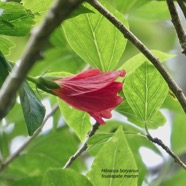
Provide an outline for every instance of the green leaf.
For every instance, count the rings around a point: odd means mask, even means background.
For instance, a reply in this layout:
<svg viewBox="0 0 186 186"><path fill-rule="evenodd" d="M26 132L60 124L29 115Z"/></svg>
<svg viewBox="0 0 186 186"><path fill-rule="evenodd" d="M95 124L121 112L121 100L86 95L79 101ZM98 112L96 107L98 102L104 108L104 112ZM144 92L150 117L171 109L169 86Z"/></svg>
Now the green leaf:
<svg viewBox="0 0 186 186"><path fill-rule="evenodd" d="M8 124L12 124L14 126L12 131L9 135L9 139L11 140L17 136L26 136L27 134L27 129L26 125L21 125L19 124L24 122L24 118L21 106L19 105L21 104L16 103L12 109L8 114L6 117L6 120ZM19 116L20 117L15 117L15 116Z"/></svg>
<svg viewBox="0 0 186 186"><path fill-rule="evenodd" d="M130 12L130 18L137 19L142 19L144 21L157 21L166 20L170 19L170 14L168 10L166 2L162 1L152 1L145 4L134 11ZM155 7L157 8L154 8Z"/></svg>
<svg viewBox="0 0 186 186"><path fill-rule="evenodd" d="M180 170L178 171L174 174L170 176L172 177L168 177L170 178L166 180L161 183L160 186L172 186L170 185L174 186L173 185L177 186L181 186L185 185L186 181L186 175L185 170Z"/></svg>
<svg viewBox="0 0 186 186"><path fill-rule="evenodd" d="M116 27L111 24L106 18L90 6L86 4L85 8L86 7L95 13L82 14L74 18L66 20L63 25L63 28L68 42L72 48L84 61L92 66L100 69L103 71L107 71L115 69L118 65L119 60L125 48L126 44L126 40ZM126 20L125 20L123 15L118 12L110 6L100 1L103 5L119 19L126 25L128 25Z"/></svg>
<svg viewBox="0 0 186 186"><path fill-rule="evenodd" d="M36 22L37 22L41 21L43 17L49 9L54 1L52 0L44 0L40 1L36 0L29 1L31 0L22 0L22 2L25 8L29 9L35 14L36 18ZM80 5L70 16L70 17L74 17L81 14L85 13L89 13L92 12L92 11L82 5Z"/></svg>
<svg viewBox="0 0 186 186"><path fill-rule="evenodd" d="M43 183L42 185L45 186L78 186L82 185L83 186L93 186L89 180L84 176L77 172L71 169L65 169L67 170L59 169L51 169L49 170L48 170L44 178Z"/></svg>
<svg viewBox="0 0 186 186"><path fill-rule="evenodd" d="M136 55L125 62L120 68L120 69L124 69L127 73L126 75L128 75L132 72L134 71L142 65L145 61L150 61L141 53L140 53ZM171 58L175 56L176 55L170 54L169 54L159 51L155 50L151 50L152 54L154 55L162 62L166 61L166 60Z"/></svg>
<svg viewBox="0 0 186 186"><path fill-rule="evenodd" d="M10 67L8 62L5 58L1 51L0 52L0 89L3 84L8 75L9 75ZM11 101L10 105L9 106L6 110L4 108L3 112L0 113L1 118L2 117L5 117L6 115L12 108L15 104L15 101L16 97L14 96Z"/></svg>
<svg viewBox="0 0 186 186"><path fill-rule="evenodd" d="M127 101L135 114L140 121L144 123L144 128L146 124L148 126L151 122L153 118L153 116L157 113L164 101L167 96L168 92L168 87L166 83L163 78L156 69L156 68L147 62L143 63L138 69L128 76L127 77L125 81L124 90L123 90Z"/></svg>
<svg viewBox="0 0 186 186"><path fill-rule="evenodd" d="M105 133L109 134L116 130L118 127L122 126L124 132L126 137L127 141L129 144L133 152L134 150L137 154L137 152L141 146L144 146L150 149L151 149L157 153L157 154L162 155L160 151L155 145L148 141L146 137L145 138L144 130L139 128L134 125L129 125L131 124L111 120L113 121L108 121L108 124L101 127L98 130L94 136L95 136L100 133ZM134 152L133 153L134 155Z"/></svg>
<svg viewBox="0 0 186 186"><path fill-rule="evenodd" d="M31 135L33 134L38 127L42 124L45 114L45 108L40 101L35 95L31 88L29 86L25 81L19 91L21 103L22 108L28 131L28 134Z"/></svg>
<svg viewBox="0 0 186 186"><path fill-rule="evenodd" d="M46 12L52 4L53 2L53 0L44 0L40 1L36 0L29 1L31 0L23 0L21 1L26 9L30 9L34 14L42 15L46 13Z"/></svg>
<svg viewBox="0 0 186 186"><path fill-rule="evenodd" d="M7 62L4 56L0 50L0 88L9 74L9 70Z"/></svg>
<svg viewBox="0 0 186 186"><path fill-rule="evenodd" d="M30 31L34 22L34 17L32 13L24 8L21 4L13 2L0 2L0 6L3 12L2 13L0 16L0 34L14 36L23 36L27 35Z"/></svg>
<svg viewBox="0 0 186 186"><path fill-rule="evenodd" d="M171 142L173 151L177 154L180 155L184 154L186 151L186 144L182 137L183 136L185 136L186 132L186 127L185 120L186 122L186 117L185 113L181 114L176 114L176 116L173 123L172 127Z"/></svg>
<svg viewBox="0 0 186 186"><path fill-rule="evenodd" d="M14 47L15 45L13 42L1 36L0 37L0 49L4 55L8 55L10 51L10 48Z"/></svg>
<svg viewBox="0 0 186 186"><path fill-rule="evenodd" d="M42 182L42 177L34 176L36 177L30 177L19 180L13 183L11 186L41 186Z"/></svg>
<svg viewBox="0 0 186 186"><path fill-rule="evenodd" d="M121 12L127 15L130 15L130 11L131 12L137 11L135 10L139 8L148 2L151 0L139 0L141 1L137 0L116 0L118 1L109 0L110 2L110 3L114 4L117 9Z"/></svg>
<svg viewBox="0 0 186 186"><path fill-rule="evenodd" d="M133 155L127 142L125 136L121 127L115 132L115 133L113 137L104 145L95 158L90 171L88 174L88 178L89 177L91 182L95 185L106 185L115 186L117 185L124 186L128 185L137 186L138 176L138 171ZM122 171L131 170L132 171L127 173ZM116 176L113 179L112 176Z"/></svg>
<svg viewBox="0 0 186 186"><path fill-rule="evenodd" d="M64 102L58 98L58 102L59 104L60 110L65 120L66 121L70 128L72 128L81 141L84 141L85 137L86 139L87 134L90 130L91 129L90 116L86 113L82 111L77 110L68 105Z"/></svg>
<svg viewBox="0 0 186 186"><path fill-rule="evenodd" d="M174 112L179 113L185 114L185 113L179 102L172 93L171 95L170 92L169 93L166 99L165 100L165 101L162 106L164 108L174 111Z"/></svg>
<svg viewBox="0 0 186 186"><path fill-rule="evenodd" d="M61 168L66 163L70 156L76 152L79 145L79 141L77 137L72 133L66 125L61 126L54 130L49 130L41 135L37 136L24 150L7 168L5 172L4 177L9 180L18 180L23 179L27 177L40 176L44 176L45 172L50 168ZM85 169L85 165L80 156L71 166L74 170L81 171ZM3 173L3 171L0 176L0 181ZM17 123L20 124L22 123ZM22 185L25 186L27 185Z"/></svg>
<svg viewBox="0 0 186 186"><path fill-rule="evenodd" d="M89 13L95 13L93 11L82 5L81 4L78 8L73 11L69 18L72 18L82 14Z"/></svg>
<svg viewBox="0 0 186 186"><path fill-rule="evenodd" d="M144 122L141 120L140 119L134 112L131 107L125 99L116 109L116 111L123 115L127 117L128 121L129 121L143 128L144 126ZM148 128L155 129L159 127L160 126L164 125L166 121L166 119L163 114L159 111L148 121Z"/></svg>
<svg viewBox="0 0 186 186"><path fill-rule="evenodd" d="M141 155L138 150L142 147L146 147L152 150L159 155L162 156L161 152L160 151L154 144L149 141L148 141L146 137L143 137L143 131L140 129L134 126L121 122L115 121L111 120L113 121L108 121L107 125L105 125L99 128L96 132L96 134L91 137L88 141L88 152L91 156L95 156L101 149L104 145L106 143L111 139L113 135L113 131L120 126L122 126L124 133L135 158L136 163L140 168L138 180L138 185L142 185L142 183L147 173L146 167L143 162Z"/></svg>
<svg viewBox="0 0 186 186"><path fill-rule="evenodd" d="M52 5L53 1L54 0L44 0L40 1L36 0L29 1L31 0L23 0L20 2L22 2L25 8L31 10L32 12L33 13L34 13L36 18L36 22L39 22L43 17L46 13L51 5Z"/></svg>
<svg viewBox="0 0 186 186"><path fill-rule="evenodd" d="M49 39L50 43L54 46L58 48L63 48L64 50L65 46L66 48L67 42L64 35L62 28L63 27L59 27L55 29L55 30L51 35Z"/></svg>
<svg viewBox="0 0 186 186"><path fill-rule="evenodd" d="M88 150L91 154L93 153L94 155L97 154L97 153L103 146L113 135L113 133L99 133L94 135L88 140L87 145L88 143Z"/></svg>
<svg viewBox="0 0 186 186"><path fill-rule="evenodd" d="M81 71L85 65L85 64L81 58L67 49L57 48L53 48L48 50L43 54L44 58L43 60L37 63L36 64L31 71L31 74L35 76L39 75L37 74L42 74L47 71L54 72L64 71L72 73L77 73Z"/></svg>

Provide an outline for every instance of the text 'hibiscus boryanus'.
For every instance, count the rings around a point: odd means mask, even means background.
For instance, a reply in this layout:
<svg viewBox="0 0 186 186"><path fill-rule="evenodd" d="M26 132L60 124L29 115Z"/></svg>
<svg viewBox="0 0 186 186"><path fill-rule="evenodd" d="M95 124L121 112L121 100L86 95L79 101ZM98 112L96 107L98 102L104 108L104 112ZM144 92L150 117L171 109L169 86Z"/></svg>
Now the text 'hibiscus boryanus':
<svg viewBox="0 0 186 186"><path fill-rule="evenodd" d="M125 76L125 70L110 72L101 72L97 69L92 69L83 72L77 75L58 79L54 81L56 83L61 87L57 89L53 89L52 92L62 99L64 101L70 105L75 108L86 112L90 114L98 123L103 124L106 122L101 118L107 118L107 119L111 117L111 111L122 102L123 98L119 97L117 93L122 90L122 83L114 81L120 76Z"/></svg>

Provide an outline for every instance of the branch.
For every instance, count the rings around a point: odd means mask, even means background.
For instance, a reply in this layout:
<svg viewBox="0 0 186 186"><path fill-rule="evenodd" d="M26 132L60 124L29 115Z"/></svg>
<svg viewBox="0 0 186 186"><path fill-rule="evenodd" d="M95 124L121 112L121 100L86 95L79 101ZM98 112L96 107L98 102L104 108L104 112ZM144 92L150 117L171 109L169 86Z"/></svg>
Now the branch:
<svg viewBox="0 0 186 186"><path fill-rule="evenodd" d="M175 28L180 44L183 50L182 49L182 54L183 52L186 56L186 35L183 28L181 24L181 22L179 18L178 13L175 6L173 1L171 0L166 0L169 11L170 12L171 20Z"/></svg>
<svg viewBox="0 0 186 186"><path fill-rule="evenodd" d="M186 7L185 2L182 1L184 0L177 0L178 3L186 19Z"/></svg>
<svg viewBox="0 0 186 186"><path fill-rule="evenodd" d="M46 116L43 122L40 126L35 132L32 136L27 138L24 143L16 152L11 155L3 162L2 163L0 166L0 172L1 172L15 159L16 159L25 148L38 136L45 124L52 115L56 112L59 107L57 104L52 108L52 109L50 113Z"/></svg>
<svg viewBox="0 0 186 186"><path fill-rule="evenodd" d="M183 163L180 158L173 153L169 148L169 147L166 146L160 139L156 138L153 138L148 132L147 137L148 139L154 143L158 144L160 146L173 158L176 163L177 163L186 170L186 164Z"/></svg>
<svg viewBox="0 0 186 186"><path fill-rule="evenodd" d="M63 169L67 168L81 155L87 148L87 143L90 137L95 134L95 133L98 129L100 125L100 124L96 122L93 126L91 130L88 134L87 137L81 147L76 151L74 155L71 156L64 166Z"/></svg>
<svg viewBox="0 0 186 186"><path fill-rule="evenodd" d="M89 3L103 15L124 35L125 39L126 38L144 54L151 63L155 66L167 83L169 87L175 95L182 107L186 114L186 100L185 96L183 92L178 86L161 63L141 41L129 30L128 30L126 26L122 23L113 15L104 7L96 0L87 0L88 4Z"/></svg>
<svg viewBox="0 0 186 186"><path fill-rule="evenodd" d="M4 83L0 91L0 121L3 117L1 113L4 113L8 108L11 103L13 97L15 97L17 91L26 77L27 74L36 61L36 60L40 58L40 53L46 42L51 33L71 14L73 10L79 6L83 1L84 0L56 0L52 7L50 9L45 18L39 27L34 29L31 34L31 36L28 42L24 55L23 55L19 66L15 66L12 71L12 72L8 77Z"/></svg>

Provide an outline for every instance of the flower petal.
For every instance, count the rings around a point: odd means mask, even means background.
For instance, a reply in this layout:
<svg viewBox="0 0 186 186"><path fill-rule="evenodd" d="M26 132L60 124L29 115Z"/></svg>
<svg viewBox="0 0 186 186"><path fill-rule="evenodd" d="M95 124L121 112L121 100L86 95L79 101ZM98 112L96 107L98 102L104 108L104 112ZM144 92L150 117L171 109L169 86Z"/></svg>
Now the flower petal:
<svg viewBox="0 0 186 186"><path fill-rule="evenodd" d="M76 79L75 76L72 79L66 78L55 80L55 82L59 84L64 90L66 95L67 94L73 96L86 93L95 91L103 88L114 82L117 77L119 76L123 76L125 75L125 71L124 70L120 71L110 72L98 73L95 69L91 69L94 71L89 70L88 72L89 76L92 73L97 73L96 75L86 77L85 79L83 75L82 78L80 78ZM87 70L83 73L86 74ZM78 75L76 76L77 78L78 76ZM81 74L83 74L82 72Z"/></svg>
<svg viewBox="0 0 186 186"><path fill-rule="evenodd" d="M74 76L63 78L54 81L62 88L51 90L63 100L70 105L75 108L84 111L88 112L95 120L101 124L105 123L102 118L109 118L112 116L111 111L122 102L123 98L117 96L117 93L122 90L122 82L115 82L118 76L125 76L125 70L120 71L108 72L101 72L97 69L91 69Z"/></svg>
<svg viewBox="0 0 186 186"><path fill-rule="evenodd" d="M98 69L89 69L91 70L87 70L77 75L71 77L71 80L75 80L82 79L93 76L100 74L102 72Z"/></svg>
<svg viewBox="0 0 186 186"><path fill-rule="evenodd" d="M99 112L106 109L110 108L114 108L119 104L121 103L122 99L121 97L117 96L117 93L122 90L122 83L118 82L113 82L112 84L99 90L92 92L84 93L77 95L71 95L61 89L57 89L55 92L58 96L72 106L78 109L88 112Z"/></svg>

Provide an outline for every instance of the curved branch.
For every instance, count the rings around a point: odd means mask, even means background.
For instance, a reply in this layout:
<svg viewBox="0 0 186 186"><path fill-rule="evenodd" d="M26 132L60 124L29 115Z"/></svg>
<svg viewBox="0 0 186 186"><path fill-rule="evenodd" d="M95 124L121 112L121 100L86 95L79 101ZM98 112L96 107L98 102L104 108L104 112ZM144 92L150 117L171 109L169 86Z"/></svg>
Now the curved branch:
<svg viewBox="0 0 186 186"><path fill-rule="evenodd" d="M36 61L36 60L40 58L40 53L47 40L49 36L61 23L63 21L71 14L73 10L77 8L83 1L84 0L56 0L52 7L50 9L45 18L39 27L34 29L31 34L31 36L29 40L27 45L26 50L22 58L19 66L15 66L12 71L12 72L8 77L4 83L0 91L0 121L3 117L2 113L4 113L8 108L17 91L26 77L27 74L32 67Z"/></svg>
<svg viewBox="0 0 186 186"><path fill-rule="evenodd" d="M161 63L158 58L156 58L144 44L129 30L128 30L126 26L122 23L112 14L103 6L96 0L87 0L88 4L89 3L103 15L123 34L125 38L126 38L144 54L151 63L155 66L167 83L169 87L175 95L182 107L186 114L186 98L183 92L178 86L171 76L169 74L165 68Z"/></svg>

